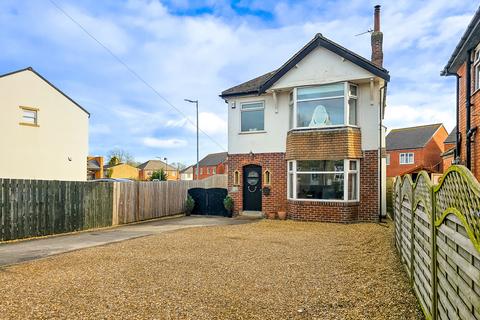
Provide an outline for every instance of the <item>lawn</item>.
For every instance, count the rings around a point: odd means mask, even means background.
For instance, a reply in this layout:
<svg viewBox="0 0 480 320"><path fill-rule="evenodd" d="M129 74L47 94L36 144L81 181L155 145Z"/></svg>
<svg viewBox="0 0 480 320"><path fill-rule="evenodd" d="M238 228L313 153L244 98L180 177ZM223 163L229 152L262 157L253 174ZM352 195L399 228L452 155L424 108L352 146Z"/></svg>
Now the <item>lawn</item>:
<svg viewBox="0 0 480 320"><path fill-rule="evenodd" d="M60 318L67 319L332 319L423 319L394 250L392 239L393 226L386 227L375 224L357 224L347 225L282 221L263 221L250 224L186 229L73 252L30 263L0 269L0 319Z"/></svg>

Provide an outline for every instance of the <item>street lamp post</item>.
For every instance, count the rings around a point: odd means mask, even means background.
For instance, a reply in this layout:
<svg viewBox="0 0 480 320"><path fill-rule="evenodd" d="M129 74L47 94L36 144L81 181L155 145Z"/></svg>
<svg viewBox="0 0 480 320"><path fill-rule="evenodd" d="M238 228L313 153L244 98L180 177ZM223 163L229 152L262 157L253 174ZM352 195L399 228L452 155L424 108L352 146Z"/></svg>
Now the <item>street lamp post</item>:
<svg viewBox="0 0 480 320"><path fill-rule="evenodd" d="M183 99L187 102L191 103L195 103L196 107L196 147L197 145L196 154L196 177L198 181L199 169L199 115L198 100Z"/></svg>

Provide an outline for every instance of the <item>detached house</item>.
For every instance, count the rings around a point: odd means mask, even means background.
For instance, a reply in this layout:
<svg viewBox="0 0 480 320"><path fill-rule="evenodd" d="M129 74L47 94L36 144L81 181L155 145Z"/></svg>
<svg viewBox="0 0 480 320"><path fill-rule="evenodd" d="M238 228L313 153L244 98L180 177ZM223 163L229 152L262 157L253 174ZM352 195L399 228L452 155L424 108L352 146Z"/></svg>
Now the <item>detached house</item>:
<svg viewBox="0 0 480 320"><path fill-rule="evenodd" d="M444 151L444 142L448 134L443 124L426 125L413 127L394 129L390 131L386 138L387 162L387 177L391 177L400 176L406 174L415 174L422 170L425 170L431 173L437 173L442 172L442 154Z"/></svg>
<svg viewBox="0 0 480 320"><path fill-rule="evenodd" d="M137 167L139 170L139 176L140 180L149 180L154 172L162 170L167 174L167 181L175 181L180 179L180 176L178 168L176 168L160 160L148 160Z"/></svg>
<svg viewBox="0 0 480 320"><path fill-rule="evenodd" d="M480 140L478 137L478 128L480 124L480 85L480 7L472 19L443 70L441 74L444 76L454 76L456 79L456 121L455 144L453 159L453 163L462 164L471 170L478 180L480 177Z"/></svg>
<svg viewBox="0 0 480 320"><path fill-rule="evenodd" d="M371 61L318 34L290 59L276 70L226 90L221 95L228 105L228 189L235 202L234 212L255 211L266 213L286 211L290 219L341 222L364 221L375 221L384 210L385 162L382 158L384 145L384 131L382 123L385 104L386 87L390 77L388 71L382 67L383 60L382 45L383 36L380 30L380 6L376 6L374 30L371 36L372 52Z"/></svg>
<svg viewBox="0 0 480 320"><path fill-rule="evenodd" d="M87 167L89 113L79 104L38 73L32 68L24 69L0 75L0 149L2 153L0 157L0 178L20 179L63 180L83 181L87 179L86 171Z"/></svg>
<svg viewBox="0 0 480 320"><path fill-rule="evenodd" d="M227 152L221 152L219 153L215 153L209 154L199 161L199 168L200 172L197 176L196 169L196 165L194 165L194 173L193 180L199 180L218 174L225 174L227 169Z"/></svg>

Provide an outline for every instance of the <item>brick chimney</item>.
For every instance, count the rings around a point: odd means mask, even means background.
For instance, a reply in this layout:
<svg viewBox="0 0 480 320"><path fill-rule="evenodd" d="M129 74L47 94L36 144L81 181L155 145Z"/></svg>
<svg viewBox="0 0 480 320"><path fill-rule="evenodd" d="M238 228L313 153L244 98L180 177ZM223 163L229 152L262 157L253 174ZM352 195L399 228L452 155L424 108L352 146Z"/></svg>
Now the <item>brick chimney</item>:
<svg viewBox="0 0 480 320"><path fill-rule="evenodd" d="M376 5L374 8L374 29L371 35L371 44L372 50L371 59L372 63L373 63L379 67L383 67L383 34L380 30L380 5Z"/></svg>

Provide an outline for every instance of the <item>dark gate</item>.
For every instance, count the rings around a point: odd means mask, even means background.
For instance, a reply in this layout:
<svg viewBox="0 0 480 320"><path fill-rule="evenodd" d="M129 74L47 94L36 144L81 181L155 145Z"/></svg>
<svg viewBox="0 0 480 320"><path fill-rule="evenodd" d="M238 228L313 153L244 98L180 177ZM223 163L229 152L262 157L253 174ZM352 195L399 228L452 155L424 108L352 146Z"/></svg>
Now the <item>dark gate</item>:
<svg viewBox="0 0 480 320"><path fill-rule="evenodd" d="M194 199L195 205L192 214L199 215L211 215L231 217L231 215L224 207L223 202L227 195L228 194L227 189L221 188L211 188L207 189L201 188L193 188L188 190L188 194Z"/></svg>

